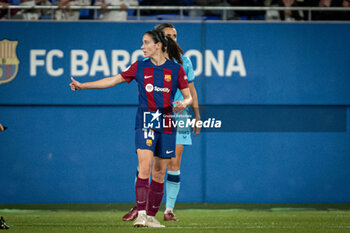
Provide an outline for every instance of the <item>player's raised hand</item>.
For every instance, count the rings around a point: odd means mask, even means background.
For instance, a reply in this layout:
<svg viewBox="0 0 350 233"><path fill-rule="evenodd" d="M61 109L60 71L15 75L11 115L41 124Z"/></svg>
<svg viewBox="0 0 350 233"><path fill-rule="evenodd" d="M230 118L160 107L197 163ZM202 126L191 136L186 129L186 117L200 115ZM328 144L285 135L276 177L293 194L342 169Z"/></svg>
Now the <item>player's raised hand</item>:
<svg viewBox="0 0 350 233"><path fill-rule="evenodd" d="M78 90L82 90L82 86L80 82L76 81L72 76L71 78L72 82L68 85L70 86L72 91Z"/></svg>
<svg viewBox="0 0 350 233"><path fill-rule="evenodd" d="M183 102L184 101L174 101L173 104L174 106L173 111L177 113L181 113L185 110L186 106Z"/></svg>

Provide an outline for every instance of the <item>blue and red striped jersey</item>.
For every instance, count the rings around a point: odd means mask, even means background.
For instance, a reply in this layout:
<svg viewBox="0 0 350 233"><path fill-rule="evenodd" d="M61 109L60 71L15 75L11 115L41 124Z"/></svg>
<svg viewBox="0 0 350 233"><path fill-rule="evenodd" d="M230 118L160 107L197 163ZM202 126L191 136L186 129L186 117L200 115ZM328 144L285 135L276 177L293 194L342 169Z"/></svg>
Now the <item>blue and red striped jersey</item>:
<svg viewBox="0 0 350 233"><path fill-rule="evenodd" d="M184 70L182 66L172 61L168 60L163 64L159 66L154 65L150 58L142 61L138 61L132 64L128 69L121 73L122 77L129 83L135 79L138 85L139 99L139 104L136 119L136 129L144 127L144 112L157 112L157 110L162 113L162 117L167 116L165 121L170 121L172 117L172 105L177 88L181 90L188 87L188 81ZM168 133L172 133L174 129L171 127L165 127L161 132ZM167 122L166 126L171 126L171 124Z"/></svg>

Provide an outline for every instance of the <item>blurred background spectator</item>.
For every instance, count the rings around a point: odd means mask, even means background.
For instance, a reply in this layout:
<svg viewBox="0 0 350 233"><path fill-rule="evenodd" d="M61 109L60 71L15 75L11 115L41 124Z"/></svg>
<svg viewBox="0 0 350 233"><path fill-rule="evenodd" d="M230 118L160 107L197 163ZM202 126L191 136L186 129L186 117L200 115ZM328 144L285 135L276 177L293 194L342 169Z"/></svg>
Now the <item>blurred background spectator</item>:
<svg viewBox="0 0 350 233"><path fill-rule="evenodd" d="M208 19L210 20L223 19L224 13L222 10L208 10L204 11L200 10L192 10L189 15L192 16L205 16L208 21ZM224 7L226 6L230 6L230 5L227 0L195 0L194 3L195 5L200 6L220 6ZM234 12L229 10L227 11L226 12L226 19L229 20L234 18Z"/></svg>
<svg viewBox="0 0 350 233"><path fill-rule="evenodd" d="M279 14L281 20L289 21L304 20L308 20L309 18L309 12L307 11L293 11L287 10L285 11L280 11ZM279 6L290 7L317 7L318 3L319 0L279 0L278 4Z"/></svg>
<svg viewBox="0 0 350 233"><path fill-rule="evenodd" d="M1 10L0 11L0 19L6 19L7 17L8 10L7 10L9 5L11 5L9 4L11 3L6 0L0 0L0 6L2 6Z"/></svg>
<svg viewBox="0 0 350 233"><path fill-rule="evenodd" d="M186 6L187 4L188 3L184 0L174 0L170 1L166 0L141 0L139 3L140 6ZM179 14L179 10L141 10L141 14L142 16L147 15L169 14Z"/></svg>
<svg viewBox="0 0 350 233"><path fill-rule="evenodd" d="M101 6L101 13L99 17L101 20L108 21L125 21L127 20L128 8L131 6L137 6L139 1L135 0L96 0L95 5ZM117 6L121 8L121 10L115 10L111 11L105 9L109 6Z"/></svg>
<svg viewBox="0 0 350 233"><path fill-rule="evenodd" d="M72 6L90 6L91 4L91 0L59 0L58 5L58 6L60 9L55 12L55 18L58 20L67 20L72 21L79 20L80 14L80 10L73 10L69 8Z"/></svg>
<svg viewBox="0 0 350 233"><path fill-rule="evenodd" d="M46 16L49 17L50 15L50 10L45 10L31 9L29 10L20 10L17 14L17 18L21 18L25 20L37 20L42 17ZM46 0L21 0L21 6L32 6L39 5L46 6L50 6L52 5L50 1Z"/></svg>
<svg viewBox="0 0 350 233"><path fill-rule="evenodd" d="M40 10L40 14L39 19L51 19L51 13L52 11L50 9L46 10L42 9L44 10ZM54 5L48 0L40 0L36 1L37 6L38 5L45 6L50 6Z"/></svg>
<svg viewBox="0 0 350 233"><path fill-rule="evenodd" d="M135 15L137 11L128 8L131 6L196 6L213 6L262 7L262 6L273 7L339 7L350 8L350 0L174 0L170 1L166 0L0 0L0 4L3 8L0 11L0 19L8 19L8 5L14 5L29 6L42 5L46 6L57 5L59 9L55 10L54 19L61 20L96 19L100 19L104 21L125 21L128 19L136 19ZM272 10L263 11L243 10L245 11L238 10L234 11L230 10L225 11L221 10L184 10L183 14L183 18L202 20L269 20L298 21L302 20L306 21L310 19L317 21L322 20L350 20L350 11L312 11L310 16L310 11L306 10L286 10L282 11ZM11 19L37 20L38 19L51 19L52 10L23 10L11 9ZM161 20L180 20L180 10L157 10L141 10L140 15L146 19ZM94 10L86 9L72 10L70 6L95 6L101 6L101 10L96 15ZM108 6L113 6L120 7L120 10L107 10Z"/></svg>
<svg viewBox="0 0 350 233"><path fill-rule="evenodd" d="M350 19L350 11L345 11L343 12L342 13L342 20L346 20L349 21ZM350 6L350 0L343 0L342 5L342 7L347 8L349 8Z"/></svg>
<svg viewBox="0 0 350 233"><path fill-rule="evenodd" d="M317 12L313 13L312 18L314 20L343 20L347 17L345 16L349 13L344 12L334 11L319 11L321 12ZM344 2L348 2L349 1L337 0L320 0L318 4L319 7L343 7Z"/></svg>
<svg viewBox="0 0 350 233"><path fill-rule="evenodd" d="M8 6L13 5L18 5L20 4L20 0L17 2L18 1L4 0L0 0L0 5L4 8L0 9L0 19L3 20L7 19L9 18L8 11ZM15 18L15 16L19 10L17 9L11 9L10 12L10 18Z"/></svg>
<svg viewBox="0 0 350 233"><path fill-rule="evenodd" d="M245 20L264 20L265 18L265 11L235 11L234 14L236 18L236 19ZM227 2L229 2L231 6L238 6L242 7L244 6L263 7L264 5L264 0L230 0Z"/></svg>
<svg viewBox="0 0 350 233"><path fill-rule="evenodd" d="M350 12L328 11L312 11L311 16L309 11L305 10L306 11L297 10L299 11L284 10L286 11L275 11L271 10L266 12L266 17L265 15L266 20L276 20L295 21L302 20L306 21L310 18L313 20L350 20L349 14ZM265 6L293 7L349 7L349 0L265 0Z"/></svg>

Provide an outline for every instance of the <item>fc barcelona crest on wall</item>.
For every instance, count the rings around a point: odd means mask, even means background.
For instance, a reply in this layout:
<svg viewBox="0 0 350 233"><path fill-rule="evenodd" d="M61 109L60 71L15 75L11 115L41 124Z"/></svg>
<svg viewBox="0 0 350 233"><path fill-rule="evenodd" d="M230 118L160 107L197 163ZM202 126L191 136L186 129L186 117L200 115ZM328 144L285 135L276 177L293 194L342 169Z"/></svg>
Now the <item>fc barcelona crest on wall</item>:
<svg viewBox="0 0 350 233"><path fill-rule="evenodd" d="M18 72L19 61L16 54L16 48L18 43L19 42L15 41L2 40L1 42L0 40L0 84L6 83L12 81L16 76Z"/></svg>

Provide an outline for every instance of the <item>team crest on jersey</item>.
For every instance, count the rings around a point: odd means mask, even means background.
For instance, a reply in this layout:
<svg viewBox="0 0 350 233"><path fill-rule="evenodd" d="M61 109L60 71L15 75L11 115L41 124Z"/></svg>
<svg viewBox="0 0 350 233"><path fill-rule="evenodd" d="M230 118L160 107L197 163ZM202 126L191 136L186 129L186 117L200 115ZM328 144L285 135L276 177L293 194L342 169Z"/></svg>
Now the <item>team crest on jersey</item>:
<svg viewBox="0 0 350 233"><path fill-rule="evenodd" d="M152 140L151 139L147 139L146 141L146 145L150 147L152 146Z"/></svg>
<svg viewBox="0 0 350 233"><path fill-rule="evenodd" d="M171 75L165 75L164 77L165 81L170 82L171 80Z"/></svg>
<svg viewBox="0 0 350 233"><path fill-rule="evenodd" d="M16 41L10 41L5 39L5 40L0 41L0 84L7 83L13 80L16 76L18 72L19 61L16 54L16 49L18 42Z"/></svg>

